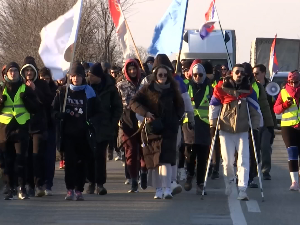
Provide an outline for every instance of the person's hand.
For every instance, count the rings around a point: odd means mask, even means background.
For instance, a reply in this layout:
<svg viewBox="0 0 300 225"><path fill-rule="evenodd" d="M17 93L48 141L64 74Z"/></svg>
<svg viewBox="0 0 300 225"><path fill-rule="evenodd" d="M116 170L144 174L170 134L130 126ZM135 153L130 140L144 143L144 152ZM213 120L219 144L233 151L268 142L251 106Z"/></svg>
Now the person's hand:
<svg viewBox="0 0 300 225"><path fill-rule="evenodd" d="M29 80L25 82L27 83L26 84L27 86L32 88L32 90L35 90L36 86L35 86L34 82L33 82Z"/></svg>
<svg viewBox="0 0 300 225"><path fill-rule="evenodd" d="M150 120L151 121L155 119L154 114L153 114L149 112L147 112L145 116L147 120Z"/></svg>
<svg viewBox="0 0 300 225"><path fill-rule="evenodd" d="M287 109L294 103L290 100L286 100L282 105L283 109Z"/></svg>

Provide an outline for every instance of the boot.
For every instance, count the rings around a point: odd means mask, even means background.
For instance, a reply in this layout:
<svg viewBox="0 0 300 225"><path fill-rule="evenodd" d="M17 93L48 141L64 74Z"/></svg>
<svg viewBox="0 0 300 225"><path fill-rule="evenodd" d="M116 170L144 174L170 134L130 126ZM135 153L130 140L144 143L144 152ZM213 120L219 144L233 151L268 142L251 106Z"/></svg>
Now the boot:
<svg viewBox="0 0 300 225"><path fill-rule="evenodd" d="M107 190L105 189L103 185L98 184L97 187L97 195L106 195L107 194Z"/></svg>
<svg viewBox="0 0 300 225"><path fill-rule="evenodd" d="M192 186L193 176L188 175L187 178L185 185L184 183L184 188L186 191L190 191L192 188Z"/></svg>

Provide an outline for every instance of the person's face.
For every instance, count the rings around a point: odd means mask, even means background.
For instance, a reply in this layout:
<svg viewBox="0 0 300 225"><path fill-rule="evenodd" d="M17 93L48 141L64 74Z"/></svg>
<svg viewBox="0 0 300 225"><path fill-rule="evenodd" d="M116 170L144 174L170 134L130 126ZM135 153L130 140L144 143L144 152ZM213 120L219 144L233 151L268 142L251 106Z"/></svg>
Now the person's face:
<svg viewBox="0 0 300 225"><path fill-rule="evenodd" d="M297 79L288 81L289 85L293 87L298 87L300 84L299 79L295 78Z"/></svg>
<svg viewBox="0 0 300 225"><path fill-rule="evenodd" d="M40 76L40 79L44 80L49 84L51 80L51 78L47 75L45 76Z"/></svg>
<svg viewBox="0 0 300 225"><path fill-rule="evenodd" d="M147 64L153 65L155 63L152 61L148 61Z"/></svg>
<svg viewBox="0 0 300 225"><path fill-rule="evenodd" d="M241 83L244 76L245 76L244 69L245 68L239 67L235 67L234 69L233 67L232 73L232 77L234 81L238 84L240 84Z"/></svg>
<svg viewBox="0 0 300 225"><path fill-rule="evenodd" d="M14 67L11 67L7 72L7 78L12 81L17 81L15 80L19 79L20 74L18 69Z"/></svg>
<svg viewBox="0 0 300 225"><path fill-rule="evenodd" d="M76 86L80 86L81 85L83 80L82 76L75 75L71 75L71 80L72 84Z"/></svg>
<svg viewBox="0 0 300 225"><path fill-rule="evenodd" d="M159 68L157 72L157 79L158 83L163 84L165 84L167 80L167 70L164 68Z"/></svg>
<svg viewBox="0 0 300 225"><path fill-rule="evenodd" d="M130 66L128 67L128 71L127 71L129 76L133 78L137 76L137 70L135 66Z"/></svg>
<svg viewBox="0 0 300 225"><path fill-rule="evenodd" d="M202 83L203 81L203 74L201 73L193 73L193 79L194 79L196 83Z"/></svg>
<svg viewBox="0 0 300 225"><path fill-rule="evenodd" d="M258 81L259 82L264 79L266 74L262 72L261 72L259 68L254 68L253 71L254 76L257 82Z"/></svg>
<svg viewBox="0 0 300 225"><path fill-rule="evenodd" d="M119 72L115 70L111 70L110 72L112 77L113 76L115 79L117 77L118 73Z"/></svg>
<svg viewBox="0 0 300 225"><path fill-rule="evenodd" d="M101 82L101 78L94 75L95 74L89 73L89 80L91 84L99 84Z"/></svg>
<svg viewBox="0 0 300 225"><path fill-rule="evenodd" d="M24 75L25 73L26 80L33 80L35 76L35 70L31 67L26 67L24 70Z"/></svg>
<svg viewBox="0 0 300 225"><path fill-rule="evenodd" d="M222 66L221 70L222 76L226 76L226 75L228 71L226 67Z"/></svg>
<svg viewBox="0 0 300 225"><path fill-rule="evenodd" d="M184 71L184 75L186 79L189 79L189 75L187 74L189 74L189 70L185 69Z"/></svg>

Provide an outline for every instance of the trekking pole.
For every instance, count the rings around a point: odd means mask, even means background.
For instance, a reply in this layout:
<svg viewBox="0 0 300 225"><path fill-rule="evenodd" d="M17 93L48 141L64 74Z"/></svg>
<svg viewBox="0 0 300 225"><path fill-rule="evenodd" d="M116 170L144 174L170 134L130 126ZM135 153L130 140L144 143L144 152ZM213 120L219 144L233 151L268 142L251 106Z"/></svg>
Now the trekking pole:
<svg viewBox="0 0 300 225"><path fill-rule="evenodd" d="M247 107L248 119L250 127L252 139L254 152L256 162L257 166L258 176L260 185L260 189L262 198L262 202L264 202L264 196L261 177L261 173L260 164L259 166L257 155L255 141L253 131L251 120L249 108L248 103L247 101Z"/></svg>
<svg viewBox="0 0 300 225"><path fill-rule="evenodd" d="M210 166L213 153L216 140L218 129L218 128L220 117L221 112L222 108L220 108L220 110L217 121L215 133L211 143L210 151L209 155L209 159L208 159L206 171L204 184L201 196L201 200L203 200L204 195L207 182L208 175L209 169Z"/></svg>

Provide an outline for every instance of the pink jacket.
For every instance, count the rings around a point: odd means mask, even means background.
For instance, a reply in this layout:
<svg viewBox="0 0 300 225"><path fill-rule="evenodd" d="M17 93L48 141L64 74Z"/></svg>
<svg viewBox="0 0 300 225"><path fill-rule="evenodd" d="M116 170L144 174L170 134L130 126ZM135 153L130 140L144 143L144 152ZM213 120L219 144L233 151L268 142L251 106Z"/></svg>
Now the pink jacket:
<svg viewBox="0 0 300 225"><path fill-rule="evenodd" d="M294 98L298 106L299 106L300 90L300 86L296 87L297 88L292 87L288 84L286 84L285 88L289 94L290 96ZM277 114L281 114L287 109L283 108L283 103L284 103L281 96L281 92L280 92L275 103L273 108L276 115Z"/></svg>

